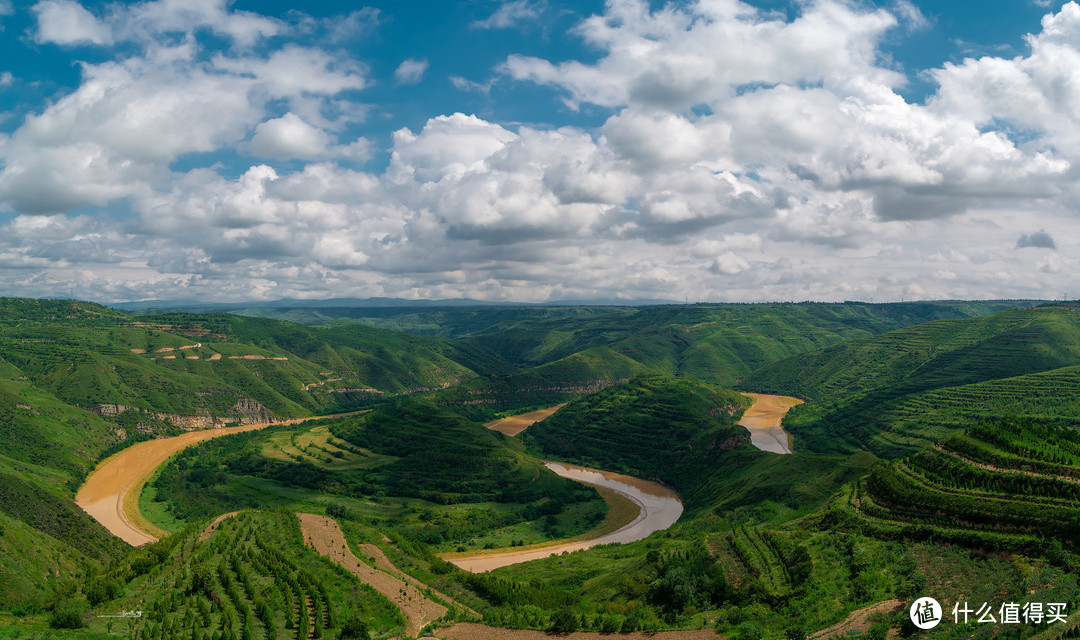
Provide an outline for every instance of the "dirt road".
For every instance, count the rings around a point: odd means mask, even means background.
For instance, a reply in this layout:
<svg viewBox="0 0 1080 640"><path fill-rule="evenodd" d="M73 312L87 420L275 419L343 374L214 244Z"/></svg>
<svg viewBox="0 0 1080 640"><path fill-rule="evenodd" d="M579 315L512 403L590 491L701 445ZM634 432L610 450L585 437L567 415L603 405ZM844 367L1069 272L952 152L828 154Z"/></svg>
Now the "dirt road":
<svg viewBox="0 0 1080 640"><path fill-rule="evenodd" d="M750 430L752 444L759 449L776 453L791 454L789 435L780 427L783 416L793 407L804 402L793 397L751 393L742 392L742 395L755 399L753 405L746 410L742 418L738 423Z"/></svg>
<svg viewBox="0 0 1080 640"><path fill-rule="evenodd" d="M884 613L890 613L900 610L904 604L903 600L895 599L890 599L854 611L843 621L820 631L807 635L808 640L826 640L832 638L846 638L859 633L865 633L871 626L870 618L875 614Z"/></svg>
<svg viewBox="0 0 1080 640"><path fill-rule="evenodd" d="M316 418L344 417L352 413L331 416L317 416L293 419L270 423L257 423L233 427L188 432L175 437L151 440L135 444L103 461L89 476L76 497L76 503L115 535L133 546L148 544L167 534L147 521L138 511L138 498L144 485L162 463L181 450L196 443L225 435L261 429L271 425L292 424Z"/></svg>
<svg viewBox="0 0 1080 640"><path fill-rule="evenodd" d="M434 632L434 637L446 640L551 640L555 638L563 640L716 640L722 637L711 629L652 632L635 632L623 634L592 632L576 632L560 634L553 634L537 630L513 629L496 628L474 623L458 623L454 625Z"/></svg>

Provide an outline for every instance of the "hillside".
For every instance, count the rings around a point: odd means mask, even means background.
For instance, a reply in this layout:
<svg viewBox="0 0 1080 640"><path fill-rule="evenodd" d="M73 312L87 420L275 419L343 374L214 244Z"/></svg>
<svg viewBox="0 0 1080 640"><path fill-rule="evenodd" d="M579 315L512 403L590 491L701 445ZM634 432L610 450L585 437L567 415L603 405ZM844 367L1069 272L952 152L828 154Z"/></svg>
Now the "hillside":
<svg viewBox="0 0 1080 640"><path fill-rule="evenodd" d="M0 473L9 496L37 496L38 510L1 509L6 541L0 550L12 589L0 596L39 603L79 566L93 567L112 560L118 549L106 543L80 547L80 541L99 540L104 532L70 501L78 487L95 463L111 451L148 437L239 422L263 422L280 417L305 416L380 402L400 395L441 388L486 373L504 373L511 369L500 357L478 346L402 334L359 325L321 329L274 321L234 316L174 314L136 318L96 304L75 301L2 298L0 304ZM61 559L65 549L80 549L69 558ZM37 547L47 553L24 553ZM54 580L39 579L50 572Z"/></svg>
<svg viewBox="0 0 1080 640"><path fill-rule="evenodd" d="M578 484L557 477L534 458L526 455L520 443L448 410L417 399L410 399L380 408L360 417L349 419L331 427L334 435L355 446L395 458L392 462L375 470L373 476L397 495L411 495L437 502L487 501L528 502L562 493L573 499L591 494L591 490L581 492Z"/></svg>
<svg viewBox="0 0 1080 640"><path fill-rule="evenodd" d="M296 515L286 513L243 513L203 532L203 527L193 528L129 554L106 570L83 580L49 617L70 629L88 625L89 630L47 630L41 637L227 638L344 637L342 628L352 627L353 638L372 637L357 634L359 627L379 638L400 634L405 624L400 612L385 596L343 574L304 544ZM117 611L142 611L140 616L117 617Z"/></svg>
<svg viewBox="0 0 1080 640"><path fill-rule="evenodd" d="M218 438L182 451L162 467L141 504L152 523L175 531L201 518L240 509L261 508L311 509L325 507L328 513L383 524L445 550L509 546L512 540L531 543L580 534L601 522L608 508L594 489L559 477L526 453L521 443L417 397L382 406L362 416L306 422Z"/></svg>
<svg viewBox="0 0 1080 640"><path fill-rule="evenodd" d="M875 466L870 474L846 490L827 513L826 518L845 527L859 527L878 536L944 540L987 550L1032 550L1045 553L1056 540L1074 547L1080 540L1080 430L1011 421L1001 421L976 425L912 456Z"/></svg>
<svg viewBox="0 0 1080 640"><path fill-rule="evenodd" d="M155 638L204 618L197 597L168 614L203 553L184 528L204 517L246 508L327 513L369 541L396 540L403 562L501 624L548 627L569 610L589 629L686 628L708 624L740 638L742 607L792 622L791 606L814 608L799 620L831 625L857 605L895 596L915 579L891 539L918 539L925 557L946 553L930 539L1044 555L1055 550L1032 535L1039 531L1073 548L1073 431L1080 418L1080 311L1068 308L1007 309L1016 303L673 305L654 307L479 307L343 313L321 307L316 325L220 314L130 315L97 305L70 301L0 299L0 553L4 584L0 606L60 607L101 595L87 575L163 604L148 632ZM558 559L480 579L456 574L433 554L527 545L583 533L602 521L607 508L596 492L550 474L532 452L661 480L677 489L685 502L684 525L621 551L596 549L578 566ZM138 440L188 429L373 407L366 415L270 428L193 446L162 467L139 502L145 516L181 540L143 552L128 552L69 501L87 471L103 456ZM716 383L807 398L786 421L800 453L782 456L753 449L736 421L746 399ZM252 546L256 529L292 549L275 514L229 533L240 555L215 550L202 559L227 565L232 580L269 584L271 557ZM265 618L258 605L291 596L243 589L228 615L213 609L206 621L223 631L286 625L287 618ZM566 402L564 409L525 432L522 442L482 428L480 420ZM167 565L154 585L118 568L146 561L150 554ZM860 549L883 557L833 573L829 564ZM1026 419L1006 427L973 426L1008 414ZM880 463L870 452L892 459L923 450L899 463ZM768 623L768 638L788 633L777 623ZM383 634L398 624L383 615ZM322 632L337 632L323 617Z"/></svg>
<svg viewBox="0 0 1080 640"><path fill-rule="evenodd" d="M883 456L896 457L911 453L958 427L970 425L979 414L986 415L998 409L1022 411L1024 390L1057 393L1046 385L1069 378L1069 367L1080 365L1080 310L1073 308L1042 308L1025 310L1011 310L981 318L933 322L794 356L760 369L743 382L747 390L793 394L809 401L791 412L783 424L804 451L847 452L866 449ZM1033 412L1039 417L1077 419L1070 401L1056 400ZM1048 379L1048 372L1061 369L1059 376Z"/></svg>
<svg viewBox="0 0 1080 640"><path fill-rule="evenodd" d="M749 403L747 399L733 392L699 382L654 375L642 376L570 402L552 416L532 426L520 436L528 448L537 454L640 477L670 481L679 477L678 462L695 448L716 449L731 449L749 442L749 434L734 422Z"/></svg>

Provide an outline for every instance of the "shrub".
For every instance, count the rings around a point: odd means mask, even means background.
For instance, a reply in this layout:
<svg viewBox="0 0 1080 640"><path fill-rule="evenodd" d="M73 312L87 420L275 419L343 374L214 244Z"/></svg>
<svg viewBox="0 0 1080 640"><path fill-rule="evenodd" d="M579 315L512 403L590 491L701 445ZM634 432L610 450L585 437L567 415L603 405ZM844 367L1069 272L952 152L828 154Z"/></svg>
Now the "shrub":
<svg viewBox="0 0 1080 640"><path fill-rule="evenodd" d="M339 637L343 640L370 640L371 637L365 622L355 615L343 624Z"/></svg>
<svg viewBox="0 0 1080 640"><path fill-rule="evenodd" d="M573 614L570 610L564 608L559 610L552 616L552 620L550 630L555 633L569 633L578 630L579 624L579 620L577 616Z"/></svg>
<svg viewBox="0 0 1080 640"><path fill-rule="evenodd" d="M83 609L78 603L71 601L63 601L55 605L49 619L49 627L55 629L77 629L86 627L85 613Z"/></svg>

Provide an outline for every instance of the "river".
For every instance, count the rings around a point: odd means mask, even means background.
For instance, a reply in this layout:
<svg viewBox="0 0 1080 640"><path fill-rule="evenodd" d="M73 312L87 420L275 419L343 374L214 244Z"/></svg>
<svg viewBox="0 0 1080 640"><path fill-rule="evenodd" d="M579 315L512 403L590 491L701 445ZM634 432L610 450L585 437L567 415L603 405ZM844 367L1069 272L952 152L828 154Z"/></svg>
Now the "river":
<svg viewBox="0 0 1080 640"><path fill-rule="evenodd" d="M790 436L781 427L782 418L793 407L804 402L794 397L741 392L742 395L752 398L754 402L744 413L738 424L745 427L750 431L752 445L761 450L783 454L792 454Z"/></svg>
<svg viewBox="0 0 1080 640"><path fill-rule="evenodd" d="M630 499L639 507L640 513L634 520L615 531L594 539L558 544L541 548L527 549L448 559L448 561L463 569L474 572L483 572L518 563L547 557L558 554L586 549L603 544L632 542L646 538L653 532L666 529L676 522L683 512L682 502L674 491L657 483L611 472L598 470L571 464L545 461L545 466L560 476L581 482L611 489Z"/></svg>

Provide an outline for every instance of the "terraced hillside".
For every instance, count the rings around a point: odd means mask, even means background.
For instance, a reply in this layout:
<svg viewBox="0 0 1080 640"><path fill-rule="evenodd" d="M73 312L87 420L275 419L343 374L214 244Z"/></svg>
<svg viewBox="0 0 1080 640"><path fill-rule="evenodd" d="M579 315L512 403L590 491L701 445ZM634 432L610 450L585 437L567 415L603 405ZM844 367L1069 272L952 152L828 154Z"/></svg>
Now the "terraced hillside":
<svg viewBox="0 0 1080 640"><path fill-rule="evenodd" d="M897 538L950 540L974 548L1047 551L1053 539L1071 546L1080 542L1080 430L1012 421L982 423L907 458L875 466L869 475L847 489L826 516L844 526L855 526L879 536Z"/></svg>
<svg viewBox="0 0 1080 640"><path fill-rule="evenodd" d="M791 393L810 401L789 413L784 425L802 449L826 452L848 452L865 449L888 458L912 453L959 427L975 424L979 415L1001 416L1015 411L1040 420L1077 421L1080 417L1068 395L1075 366L1080 365L1080 308L1040 308L1007 311L983 318L934 322L795 356L760 369L745 381L748 390Z"/></svg>
<svg viewBox="0 0 1080 640"><path fill-rule="evenodd" d="M205 532L195 528L130 554L125 560L81 586L93 607L89 614L73 601L68 605L76 616L91 623L91 630L121 632L132 638L225 638L261 640L275 638L337 638L349 626L355 638L363 637L356 629L363 628L376 637L386 637L403 632L404 622L399 611L385 597L341 572L304 545L298 521L292 513L245 513L226 519ZM142 616L126 618L97 617L119 611L144 611Z"/></svg>

